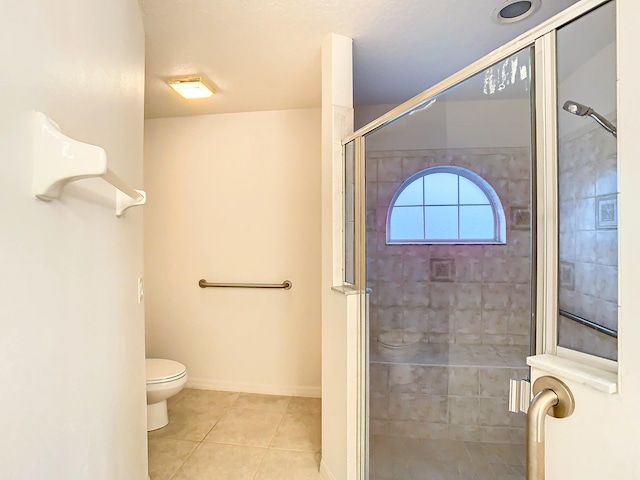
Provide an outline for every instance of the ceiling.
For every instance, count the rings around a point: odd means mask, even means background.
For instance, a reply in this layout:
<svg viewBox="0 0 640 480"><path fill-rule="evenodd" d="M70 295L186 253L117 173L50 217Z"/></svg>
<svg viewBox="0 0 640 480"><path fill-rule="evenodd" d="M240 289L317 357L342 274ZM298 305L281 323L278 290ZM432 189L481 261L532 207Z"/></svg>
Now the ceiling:
<svg viewBox="0 0 640 480"><path fill-rule="evenodd" d="M146 35L146 78L145 113L147 118L317 107L321 105L321 85L320 52L322 41L332 32L353 38L354 75L354 101L356 105L399 104L574 3L579 0L543 0L541 9L525 21L500 26L491 21L490 14L503 0L139 0L143 11ZM210 99L185 101L166 85L167 78L201 74L215 89L217 94Z"/></svg>

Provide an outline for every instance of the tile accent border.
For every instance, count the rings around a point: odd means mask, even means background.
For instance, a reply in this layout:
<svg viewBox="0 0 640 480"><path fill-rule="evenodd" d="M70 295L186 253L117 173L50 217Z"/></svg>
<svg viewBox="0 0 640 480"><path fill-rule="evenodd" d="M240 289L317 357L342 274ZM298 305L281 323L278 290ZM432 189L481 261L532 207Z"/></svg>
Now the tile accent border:
<svg viewBox="0 0 640 480"><path fill-rule="evenodd" d="M453 282L455 278L455 260L452 258L430 258L430 279L434 282Z"/></svg>
<svg viewBox="0 0 640 480"><path fill-rule="evenodd" d="M616 229L617 227L618 216L617 207L617 194L611 194L596 197L596 229L600 230L605 229Z"/></svg>
<svg viewBox="0 0 640 480"><path fill-rule="evenodd" d="M560 262L560 266L559 279L560 287L569 290L575 290L575 277L574 273L575 271L575 267L574 263L568 262Z"/></svg>
<svg viewBox="0 0 640 480"><path fill-rule="evenodd" d="M520 230L531 230L531 209L528 207L521 207L515 206L510 208L511 229Z"/></svg>

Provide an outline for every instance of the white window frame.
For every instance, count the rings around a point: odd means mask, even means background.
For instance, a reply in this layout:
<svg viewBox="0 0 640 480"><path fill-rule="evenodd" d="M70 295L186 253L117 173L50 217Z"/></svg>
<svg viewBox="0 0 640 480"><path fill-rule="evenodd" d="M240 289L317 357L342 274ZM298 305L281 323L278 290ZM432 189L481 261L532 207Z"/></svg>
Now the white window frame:
<svg viewBox="0 0 640 480"><path fill-rule="evenodd" d="M431 167L422 170L412 175L405 180L396 191L391 201L387 212L386 223L386 243L390 245L413 244L467 244L498 245L506 243L506 223L504 209L498 195L490 184L481 175L462 167L449 165ZM479 188L485 196L492 210L494 222L493 229L493 238L475 239L462 239L458 238L442 239L431 239L427 238L419 239L391 239L391 218L397 199L407 187L417 180L438 173L443 173L455 175L467 179ZM460 206L466 206L458 201L458 204L447 204L446 206L457 206L459 211ZM460 230L460 217L458 213L458 233ZM424 199L421 205L415 205L425 207Z"/></svg>

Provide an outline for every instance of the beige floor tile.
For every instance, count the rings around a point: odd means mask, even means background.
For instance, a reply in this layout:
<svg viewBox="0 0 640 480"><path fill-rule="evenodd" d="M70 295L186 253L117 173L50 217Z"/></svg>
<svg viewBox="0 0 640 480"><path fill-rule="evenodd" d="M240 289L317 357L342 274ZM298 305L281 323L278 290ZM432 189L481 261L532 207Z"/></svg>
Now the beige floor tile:
<svg viewBox="0 0 640 480"><path fill-rule="evenodd" d="M219 421L203 441L208 442L263 447L268 447L277 428L284 414L277 411L273 411L247 408L233 408L228 411Z"/></svg>
<svg viewBox="0 0 640 480"><path fill-rule="evenodd" d="M149 453L148 461L149 465L149 473L151 480L169 480L189 456L197 447L199 443L195 442L173 439L157 438L153 438L148 441Z"/></svg>
<svg viewBox="0 0 640 480"><path fill-rule="evenodd" d="M202 443L181 467L172 480L252 480L265 454L265 449L260 448Z"/></svg>
<svg viewBox="0 0 640 480"><path fill-rule="evenodd" d="M187 396L187 392L191 389L183 389L177 394L167 399L167 404L169 409L173 408L178 402Z"/></svg>
<svg viewBox="0 0 640 480"><path fill-rule="evenodd" d="M284 416L271 443L271 447L283 449L313 452L319 452L321 447L321 419L319 413L311 413L287 412Z"/></svg>
<svg viewBox="0 0 640 480"><path fill-rule="evenodd" d="M169 424L162 428L148 433L150 438L173 438L185 440L202 441L207 434L224 414L227 410L227 407L214 404L210 405L203 403L191 403L188 398L184 398L169 411Z"/></svg>
<svg viewBox="0 0 640 480"><path fill-rule="evenodd" d="M286 412L318 413L322 412L321 411L321 399L319 398L295 397L291 397L291 399Z"/></svg>
<svg viewBox="0 0 640 480"><path fill-rule="evenodd" d="M227 407L233 405L237 400L240 394L233 392L227 392L211 390L189 389L184 389L175 397L179 397L175 403L170 405L170 409L179 404L181 408L187 406L198 410L202 410L208 408L212 408Z"/></svg>
<svg viewBox="0 0 640 480"><path fill-rule="evenodd" d="M270 449L268 450L256 475L254 480L320 480L319 471L320 454L309 452L300 452Z"/></svg>
<svg viewBox="0 0 640 480"><path fill-rule="evenodd" d="M239 408L248 408L266 410L275 411L284 413L286 410L292 397L284 396L258 394L240 393L234 405Z"/></svg>

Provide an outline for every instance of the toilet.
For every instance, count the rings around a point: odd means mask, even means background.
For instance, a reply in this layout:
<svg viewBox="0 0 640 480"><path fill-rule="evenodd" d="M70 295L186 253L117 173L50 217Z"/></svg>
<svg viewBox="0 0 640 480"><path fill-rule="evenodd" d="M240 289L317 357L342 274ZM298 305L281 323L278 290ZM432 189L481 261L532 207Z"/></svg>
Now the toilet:
<svg viewBox="0 0 640 480"><path fill-rule="evenodd" d="M147 402L147 431L151 431L164 427L169 423L167 407L167 399L181 391L187 381L187 376L186 367L182 364L175 361L164 359L146 359L146 380Z"/></svg>

